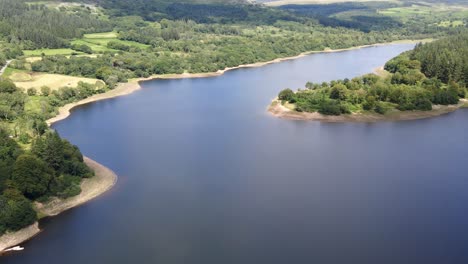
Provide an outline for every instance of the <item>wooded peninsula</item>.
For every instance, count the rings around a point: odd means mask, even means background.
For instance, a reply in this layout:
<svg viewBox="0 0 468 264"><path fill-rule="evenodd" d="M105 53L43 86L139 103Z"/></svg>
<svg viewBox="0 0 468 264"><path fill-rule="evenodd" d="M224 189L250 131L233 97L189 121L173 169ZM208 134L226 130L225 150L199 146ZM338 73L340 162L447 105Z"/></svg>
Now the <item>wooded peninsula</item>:
<svg viewBox="0 0 468 264"><path fill-rule="evenodd" d="M294 92L290 89L285 89L281 91L270 107L269 111L278 116L300 119L339 121L368 121L414 119L428 117L438 114L443 114L468 105L465 99L467 93L468 69L468 34L461 33L431 43L419 44L411 51L403 53L387 62L384 68L388 73L383 76L370 74L360 77L321 83L322 84L308 82L304 89ZM318 113L321 115L311 115L307 113Z"/></svg>

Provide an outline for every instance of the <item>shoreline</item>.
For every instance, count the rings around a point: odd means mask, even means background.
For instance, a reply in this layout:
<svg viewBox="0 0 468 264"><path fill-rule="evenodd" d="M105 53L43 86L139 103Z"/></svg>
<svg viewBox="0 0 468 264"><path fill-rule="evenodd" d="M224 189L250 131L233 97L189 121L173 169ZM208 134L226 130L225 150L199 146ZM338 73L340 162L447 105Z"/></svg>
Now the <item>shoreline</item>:
<svg viewBox="0 0 468 264"><path fill-rule="evenodd" d="M331 123L343 123L347 122L360 123L371 123L389 121L408 121L435 117L447 114L463 108L467 107L468 101L467 99L461 99L459 104L446 106L440 105L433 105L433 110L427 111L396 111L383 115L375 113L355 113L336 116L328 115L324 115L317 112L299 112L289 109L282 105L278 99L274 99L268 108L268 112L275 117L284 119L306 121L317 121Z"/></svg>
<svg viewBox="0 0 468 264"><path fill-rule="evenodd" d="M29 240L40 233L41 231L39 228L39 224L36 220L36 222L29 226L20 230L2 235L0 238L0 256L4 254L6 254L5 250L13 247L25 242Z"/></svg>
<svg viewBox="0 0 468 264"><path fill-rule="evenodd" d="M111 189L117 183L117 175L108 168L93 160L87 157L84 157L85 164L94 171L95 175L92 177L83 179L80 185L82 190L80 194L66 199L54 198L44 204L35 201L35 208L38 213L45 217L55 216L70 209L77 207L96 198Z"/></svg>
<svg viewBox="0 0 468 264"><path fill-rule="evenodd" d="M386 71L384 68L384 66L380 66L380 67L375 68L372 73L380 77L384 77L383 78L390 76L390 72Z"/></svg>
<svg viewBox="0 0 468 264"><path fill-rule="evenodd" d="M275 63L301 58L312 54L342 52L371 47L395 44L408 44L428 41L426 40L399 40L390 42L364 45L341 49L327 49L320 51L312 51L304 52L294 56L279 58L270 61L239 65L234 67L229 67L215 72L201 73L188 73L176 74L154 75L147 78L138 78L130 80L128 83L119 83L116 88L101 94L97 94L79 101L62 106L58 110L58 114L45 122L50 127L55 123L65 119L70 116L73 109L79 106L99 101L118 97L130 94L141 89L140 82L163 79L206 78L220 76L229 71L237 69L259 67ZM81 184L82 191L79 195L63 200L57 198L52 200L45 204L35 203L35 208L40 215L45 216L55 216L65 211L83 204L101 195L111 189L115 184L117 180L117 175L110 169L84 156L85 163L95 171L95 176L91 178L83 180ZM9 233L0 237L0 257L4 250L26 242L41 232L37 221L34 224L18 231Z"/></svg>
<svg viewBox="0 0 468 264"><path fill-rule="evenodd" d="M83 105L98 101L109 99L116 97L130 94L137 90L141 88L138 83L128 82L130 83L123 83L119 84L116 88L108 91L104 93L94 95L79 101L64 105L58 109L58 114L50 119L46 120L47 125L50 127L55 123L62 120L66 119L70 115L73 108Z"/></svg>
<svg viewBox="0 0 468 264"><path fill-rule="evenodd" d="M82 190L80 194L63 200L62 199L54 198L45 204L35 202L34 206L37 213L43 217L48 217L55 216L70 209L77 207L94 199L108 191L117 183L117 175L108 168L87 157L84 157L84 162L96 173L93 177L82 180L81 185ZM30 226L14 232L10 232L0 236L0 255L5 254L5 250L11 248L28 241L41 232L37 221Z"/></svg>
<svg viewBox="0 0 468 264"><path fill-rule="evenodd" d="M97 94L79 101L60 107L56 116L47 120L46 122L50 127L55 123L65 119L69 116L75 107L103 100L114 98L121 96L130 94L141 89L140 82L162 79L178 79L201 78L215 77L220 76L229 71L244 68L254 68L290 60L298 59L312 54L329 53L342 52L365 48L396 44L415 44L421 42L425 42L432 41L429 39L423 39L421 40L399 40L390 42L370 44L347 48L339 49L327 49L319 51L311 51L300 53L299 55L274 59L269 61L238 65L234 67L228 67L222 70L219 70L215 72L201 73L193 73L171 74L155 75L145 78L138 78L132 79L127 83L119 83L116 88L101 94Z"/></svg>

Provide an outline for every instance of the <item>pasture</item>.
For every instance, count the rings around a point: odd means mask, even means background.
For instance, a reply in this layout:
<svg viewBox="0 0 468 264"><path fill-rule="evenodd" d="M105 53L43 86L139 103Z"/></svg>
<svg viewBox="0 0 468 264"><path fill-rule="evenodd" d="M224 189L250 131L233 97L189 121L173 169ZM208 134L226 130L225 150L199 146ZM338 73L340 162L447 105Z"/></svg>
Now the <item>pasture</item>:
<svg viewBox="0 0 468 264"><path fill-rule="evenodd" d="M34 88L39 91L41 87L46 86L53 90L57 90L63 87L68 87L72 88L77 87L79 82L83 82L91 84L95 84L102 81L97 79L80 77L55 74L39 73L31 73L19 71L11 74L9 77L15 84L18 87L24 90L26 90L30 88Z"/></svg>

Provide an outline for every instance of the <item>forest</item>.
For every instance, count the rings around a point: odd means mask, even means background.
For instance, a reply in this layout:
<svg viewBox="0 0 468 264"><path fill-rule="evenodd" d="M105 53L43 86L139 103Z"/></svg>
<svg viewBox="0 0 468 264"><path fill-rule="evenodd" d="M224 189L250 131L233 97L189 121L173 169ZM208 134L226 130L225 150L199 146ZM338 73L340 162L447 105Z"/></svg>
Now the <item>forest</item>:
<svg viewBox="0 0 468 264"><path fill-rule="evenodd" d="M379 31L386 31L395 34L405 34L404 32L411 32L415 34L437 34L445 23L449 21L457 21L458 25L466 24L468 21L468 14L466 10L453 8L449 6L443 5L439 0L435 3L439 5L410 1L372 1L368 2L352 2L336 3L324 5L317 4L305 5L285 5L280 8L302 16L317 19L323 26L337 26L349 28L358 29L364 32ZM450 31L450 27L444 29Z"/></svg>
<svg viewBox="0 0 468 264"><path fill-rule="evenodd" d="M9 122L14 126L13 130L16 135L12 135L4 127L0 128L0 235L7 231L15 231L36 221L37 217L32 205L32 201L46 201L50 196L65 198L81 193L80 184L82 178L92 177L93 173L83 162L83 157L79 149L60 137L57 133L49 130L47 125L41 117L27 116L24 107L27 95L20 90L10 80L0 80L0 121Z"/></svg>
<svg viewBox="0 0 468 264"><path fill-rule="evenodd" d="M87 12L69 13L49 8L44 5L36 4L28 4L22 1L14 0L0 0L0 38L12 44L19 45L24 49L45 48L54 48L65 47L69 44L68 40L79 37L86 33L106 31L113 30L110 23Z"/></svg>
<svg viewBox="0 0 468 264"><path fill-rule="evenodd" d="M460 98L465 98L467 93L468 71L468 33L462 33L426 44L419 44L411 51L403 53L386 63L385 68L390 74L387 78L371 74L351 79L339 80L319 84L308 82L305 89L294 92L290 89L281 90L277 98L284 103L293 104L296 112L318 112L325 115L335 115L370 112L382 114L397 110L402 111L410 111L414 110L427 111L432 110L434 105L453 105L459 103Z"/></svg>
<svg viewBox="0 0 468 264"><path fill-rule="evenodd" d="M75 56L52 54L32 63L21 61L11 66L19 70L54 73L103 79L111 89L118 82L124 82L130 78L143 77L159 74L211 72L234 66L296 55L306 51L343 48L410 38L419 39L444 36L457 33L461 27L447 27L438 25L454 15L442 12L438 16L427 16L434 21L428 21L410 14L405 19L378 13L377 10L392 9L401 6L390 3L350 3L326 5L286 6L280 8L271 8L256 4L238 4L220 1L187 1L183 3L166 0L140 0L136 1L114 0L86 1L99 4L101 8L93 9L85 5L69 7L52 8L39 1L24 3L14 0L0 0L0 6L14 12L4 12L0 17L0 39L5 40L3 45L14 44L24 50L42 48L68 48L72 50L71 55L90 54L99 54L99 56ZM96 43L82 37L87 33L112 32L116 33L116 38L104 47L97 47ZM5 61L4 56L0 54L0 62ZM19 53L15 57L21 59Z"/></svg>
<svg viewBox="0 0 468 264"><path fill-rule="evenodd" d="M81 193L80 184L82 178L91 177L93 174L83 162L83 157L77 147L72 145L67 141L60 138L56 132L45 131L46 127L41 130L42 135L37 135L32 143L30 150L25 150L3 130L0 131L0 235L8 231L15 231L31 224L38 219L33 207L32 201L46 201L50 196L65 198Z"/></svg>
<svg viewBox="0 0 468 264"><path fill-rule="evenodd" d="M174 21L164 20L156 25L134 28L119 34L121 40L132 41L150 45L144 50L122 46L107 46L121 50L116 53L107 53L95 58L79 56L47 56L31 64L31 70L39 72L45 72L97 78L105 81L108 85L113 86L116 81L123 82L130 78L143 77L159 74L211 72L239 65L271 60L281 57L293 56L303 52L328 48L336 49L394 40L386 34L378 33L364 33L350 30L320 27L303 28L303 26L294 22L278 22L272 27L258 28L254 30L240 26L235 27L230 26L199 24L192 21Z"/></svg>
<svg viewBox="0 0 468 264"><path fill-rule="evenodd" d="M293 56L308 51L330 49L337 49L409 38L416 39L439 37L456 33L466 27L447 27L436 24L457 16L441 11L440 15L421 18L410 13L403 18L377 13L377 10L392 10L392 8L408 8L392 3L350 3L326 5L286 6L280 8L271 8L256 4L234 4L234 2L212 1L189 1L182 3L166 0L140 0L136 1L116 0L87 1L103 6L99 11L94 11L87 6L76 6L72 9L54 10L39 2L35 4L23 4L10 0L0 0L5 5L15 6L15 11L25 17L21 20L26 24L36 22L34 14L47 12L51 12L55 17L47 15L55 20L67 20L62 29L73 28L70 32L58 28L41 35L40 40L32 36L17 38L19 34L6 30L4 40L10 43L20 43L24 50L32 47L63 48L71 48L71 55L52 54L32 63L19 59L12 67L25 71L43 72L97 78L105 81L109 88L113 88L118 82L124 82L131 78L146 77L157 74L170 74L210 72L238 65L272 60L281 57ZM113 31L117 36L103 46L96 46L100 40L93 41L83 38L84 33L106 32ZM6 15L4 24L14 23L13 19ZM81 54L99 54L99 56L72 56ZM39 23L49 24L48 20Z"/></svg>

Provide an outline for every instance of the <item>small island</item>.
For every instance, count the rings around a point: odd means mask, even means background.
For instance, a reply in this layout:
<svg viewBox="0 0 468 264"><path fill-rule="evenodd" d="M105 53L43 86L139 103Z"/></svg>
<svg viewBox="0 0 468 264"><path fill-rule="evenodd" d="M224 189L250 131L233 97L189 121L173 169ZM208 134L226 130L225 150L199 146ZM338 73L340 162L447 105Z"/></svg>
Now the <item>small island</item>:
<svg viewBox="0 0 468 264"><path fill-rule="evenodd" d="M384 71L380 70L375 74L368 74L357 78L332 81L319 84L308 82L305 88L295 92L290 89L283 89L269 107L268 111L277 117L300 120L310 120L334 122L371 122L382 121L411 120L436 116L454 111L460 108L468 106L468 102L465 98L467 93L468 73L468 34L464 33L459 34L429 43L419 44L412 50L401 54L386 63Z"/></svg>

